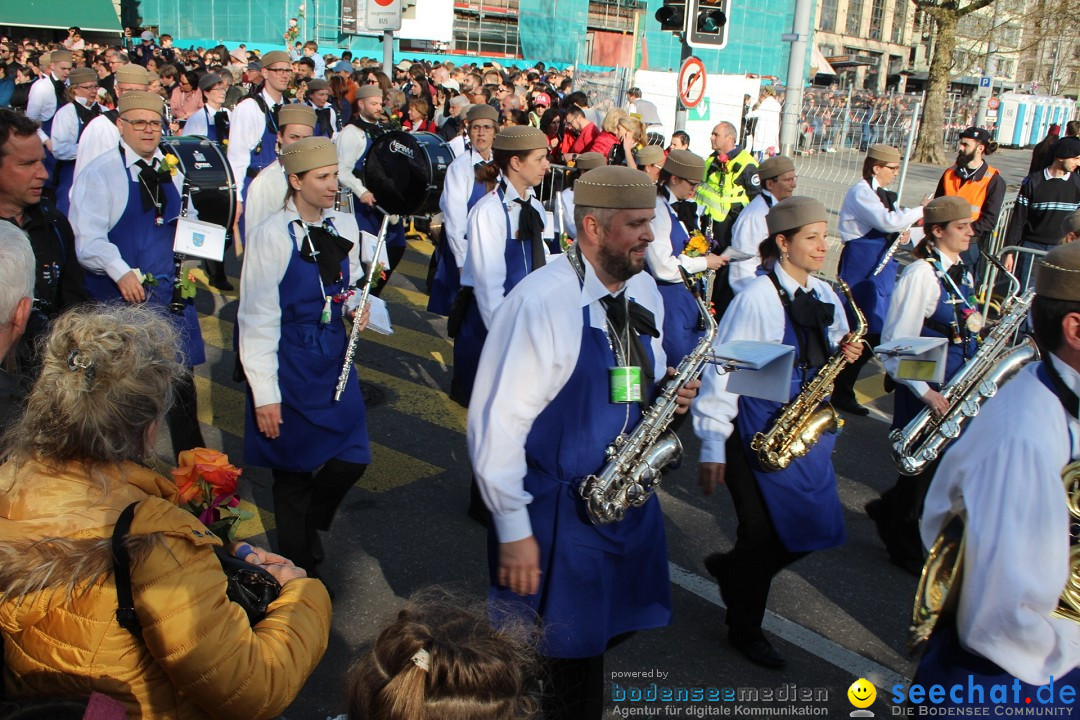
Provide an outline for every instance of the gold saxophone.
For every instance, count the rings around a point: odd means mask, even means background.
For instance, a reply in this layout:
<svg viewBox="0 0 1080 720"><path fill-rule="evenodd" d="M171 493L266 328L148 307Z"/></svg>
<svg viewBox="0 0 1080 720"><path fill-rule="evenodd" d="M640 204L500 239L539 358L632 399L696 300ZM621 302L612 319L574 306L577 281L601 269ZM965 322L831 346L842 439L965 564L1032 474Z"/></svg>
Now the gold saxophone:
<svg viewBox="0 0 1080 720"><path fill-rule="evenodd" d="M756 452L762 468L769 472L785 469L793 458L806 456L823 434L840 430L845 422L831 405L825 402L832 391L835 379L848 362L843 354L842 347L838 349L811 382L806 385L799 395L785 406L771 427L765 432L758 432L751 441L751 449ZM836 285L853 309L858 324L847 341L854 343L860 343L867 330L866 318L855 304L848 286L842 279Z"/></svg>

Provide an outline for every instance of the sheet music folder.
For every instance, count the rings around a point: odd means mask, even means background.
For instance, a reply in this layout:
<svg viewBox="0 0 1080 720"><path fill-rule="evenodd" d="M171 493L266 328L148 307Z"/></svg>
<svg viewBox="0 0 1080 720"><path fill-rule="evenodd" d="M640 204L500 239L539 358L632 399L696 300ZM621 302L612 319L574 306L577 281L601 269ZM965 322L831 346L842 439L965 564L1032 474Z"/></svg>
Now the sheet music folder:
<svg viewBox="0 0 1080 720"><path fill-rule="evenodd" d="M715 347L714 354L721 365L731 366L732 370L727 379L726 390L733 393L783 403L790 399L790 386L795 353L795 348L778 342L740 341L730 341Z"/></svg>
<svg viewBox="0 0 1080 720"><path fill-rule="evenodd" d="M944 381L948 340L944 338L922 337L912 337L908 338L897 338L874 349L875 354L899 359L896 375L898 379L940 383Z"/></svg>

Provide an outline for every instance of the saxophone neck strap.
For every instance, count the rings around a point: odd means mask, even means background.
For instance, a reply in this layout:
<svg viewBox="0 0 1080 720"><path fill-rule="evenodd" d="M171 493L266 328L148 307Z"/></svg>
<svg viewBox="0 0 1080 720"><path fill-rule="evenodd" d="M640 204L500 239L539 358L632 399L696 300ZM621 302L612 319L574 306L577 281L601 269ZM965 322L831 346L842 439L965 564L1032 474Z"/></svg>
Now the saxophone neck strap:
<svg viewBox="0 0 1080 720"><path fill-rule="evenodd" d="M1050 388L1057 396L1065 410L1074 420L1080 420L1080 397L1068 387L1053 364L1052 360L1049 357L1041 364Z"/></svg>

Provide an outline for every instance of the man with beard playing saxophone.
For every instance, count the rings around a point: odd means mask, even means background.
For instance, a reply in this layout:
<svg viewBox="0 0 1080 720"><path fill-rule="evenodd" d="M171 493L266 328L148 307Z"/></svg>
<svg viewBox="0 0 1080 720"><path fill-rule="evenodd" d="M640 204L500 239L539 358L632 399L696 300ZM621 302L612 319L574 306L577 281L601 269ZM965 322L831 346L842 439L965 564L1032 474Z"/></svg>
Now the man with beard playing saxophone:
<svg viewBox="0 0 1080 720"><path fill-rule="evenodd" d="M468 420L469 457L493 521L489 533L490 597L530 617L540 616L544 626L539 648L547 663L552 689L543 699L545 719L599 720L603 712L603 655L611 643L634 631L664 626L670 622L670 587L663 519L657 497L649 497L642 507L630 507L622 521L600 526L589 523L579 489L581 479L604 467L606 447L621 433L631 433L653 394L654 378L662 379L666 361L658 328L663 327L663 303L654 281L643 269L656 202L655 185L645 173L618 165L591 169L574 182L576 241L567 253L556 256L516 285L496 309L480 360ZM691 381L677 392L682 413L697 391L698 381Z"/></svg>
<svg viewBox="0 0 1080 720"><path fill-rule="evenodd" d="M943 613L934 629L913 681L925 687L963 685L961 699L947 693L941 706L995 706L991 686L1006 685L1003 704L1033 707L1036 698L1042 708L1071 708L1080 678L1080 613L1066 598L1077 598L1076 557L1070 557L1071 524L1078 522L1069 512L1079 499L1064 475L1080 473L1080 422L1077 418L1080 387L1080 243L1057 247L1038 262L1031 318L1044 361L1028 364L986 404L942 460L926 497L921 527L923 543L928 547L955 515L965 515L962 579L954 612ZM1049 700L1043 686L1054 681Z"/></svg>
<svg viewBox="0 0 1080 720"><path fill-rule="evenodd" d="M729 643L752 662L770 668L782 668L787 664L760 629L773 576L786 566L810 552L842 545L846 535L831 457L836 434L824 433L806 456L792 458L786 469L766 472L750 444L757 433L769 430L780 406L775 402L736 395L727 391L727 376L708 369L703 373L701 395L693 409L695 433L703 440L698 480L705 495L711 495L719 483L728 485L739 522L735 547L727 553L714 553L705 558L706 569L717 581L725 604ZM738 340L781 342L797 349L789 397L797 398L837 350L850 363L862 352L861 344L848 342L848 323L839 298L828 284L812 275L825 262L827 214L822 203L807 197L794 196L773 205L766 218L769 236L759 247L766 274L755 279L735 298L720 324L715 344Z"/></svg>

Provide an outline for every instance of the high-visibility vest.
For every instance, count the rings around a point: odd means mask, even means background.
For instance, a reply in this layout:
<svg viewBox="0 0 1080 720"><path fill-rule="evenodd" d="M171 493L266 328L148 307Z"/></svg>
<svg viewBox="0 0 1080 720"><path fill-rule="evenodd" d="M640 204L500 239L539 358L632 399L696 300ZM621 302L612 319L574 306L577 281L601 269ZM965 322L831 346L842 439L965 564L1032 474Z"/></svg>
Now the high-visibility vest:
<svg viewBox="0 0 1080 720"><path fill-rule="evenodd" d="M987 164L987 168L981 180L970 180L963 182L956 170L955 166L949 168L945 171L943 181L944 190L946 195L960 197L967 201L972 208L972 222L979 220L990 182L999 171Z"/></svg>
<svg viewBox="0 0 1080 720"><path fill-rule="evenodd" d="M721 222L725 220L731 208L740 204L744 206L749 203L749 198L744 188L735 182L747 165L757 166L757 162L749 151L745 149L728 161L726 172L710 172L711 164L716 161L716 156L712 155L706 160L705 179L698 187L695 200L705 208L705 213L715 221Z"/></svg>

